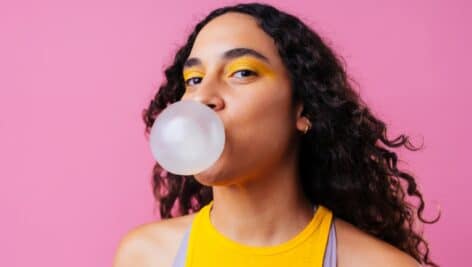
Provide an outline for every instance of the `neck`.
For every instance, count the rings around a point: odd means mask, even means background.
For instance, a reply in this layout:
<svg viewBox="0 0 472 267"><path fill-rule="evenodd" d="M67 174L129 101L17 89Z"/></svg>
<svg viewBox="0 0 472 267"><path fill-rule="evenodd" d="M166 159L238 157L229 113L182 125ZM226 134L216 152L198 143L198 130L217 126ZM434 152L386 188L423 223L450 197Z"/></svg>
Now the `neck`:
<svg viewBox="0 0 472 267"><path fill-rule="evenodd" d="M233 240L240 243L253 246L267 246L279 244L289 240L303 230L313 218L314 210L308 199L305 198L296 171L296 160L290 164L284 164L284 168L271 172L235 185L213 186L213 195L214 199L212 209L210 213L210 219L213 226L224 235Z"/></svg>

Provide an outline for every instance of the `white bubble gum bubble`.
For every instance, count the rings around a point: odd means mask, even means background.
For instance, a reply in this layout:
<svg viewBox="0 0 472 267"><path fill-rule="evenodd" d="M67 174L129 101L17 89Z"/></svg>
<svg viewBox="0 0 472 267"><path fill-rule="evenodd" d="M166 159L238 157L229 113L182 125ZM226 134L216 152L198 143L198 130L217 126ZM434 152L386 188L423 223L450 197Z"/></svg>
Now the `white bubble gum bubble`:
<svg viewBox="0 0 472 267"><path fill-rule="evenodd" d="M151 129L150 136L150 141L151 151L154 158L163 168L172 173L179 175L192 175L200 172L208 168L216 162L220 156L223 150L225 142L225 137L224 126L221 120L215 112L207 106L198 102L190 100L182 100L166 107L159 115L156 119Z"/></svg>

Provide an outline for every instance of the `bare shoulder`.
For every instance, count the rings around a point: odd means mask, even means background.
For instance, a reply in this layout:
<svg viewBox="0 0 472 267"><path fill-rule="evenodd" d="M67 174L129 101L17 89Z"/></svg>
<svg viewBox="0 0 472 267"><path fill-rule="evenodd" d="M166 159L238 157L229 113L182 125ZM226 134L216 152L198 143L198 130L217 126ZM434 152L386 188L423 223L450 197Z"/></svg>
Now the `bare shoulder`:
<svg viewBox="0 0 472 267"><path fill-rule="evenodd" d="M364 232L353 225L339 218L335 218L335 223L337 239L337 251L338 267L356 267L360 266L367 267L373 266L396 267L417 267L421 266L414 258L397 248L369 234Z"/></svg>
<svg viewBox="0 0 472 267"><path fill-rule="evenodd" d="M171 266L185 231L190 225L195 214L192 214L179 217L161 220L160 221L143 224L136 227L127 232L122 238L119 243L116 252L113 267L129 267L166 266Z"/></svg>

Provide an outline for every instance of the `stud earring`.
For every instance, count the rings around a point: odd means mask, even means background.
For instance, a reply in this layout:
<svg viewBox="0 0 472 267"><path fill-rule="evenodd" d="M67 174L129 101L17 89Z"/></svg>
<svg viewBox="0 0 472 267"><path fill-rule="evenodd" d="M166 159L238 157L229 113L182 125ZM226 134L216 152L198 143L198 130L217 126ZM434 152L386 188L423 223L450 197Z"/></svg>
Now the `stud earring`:
<svg viewBox="0 0 472 267"><path fill-rule="evenodd" d="M311 129L311 124L308 120L308 123L303 131L304 135L305 134Z"/></svg>

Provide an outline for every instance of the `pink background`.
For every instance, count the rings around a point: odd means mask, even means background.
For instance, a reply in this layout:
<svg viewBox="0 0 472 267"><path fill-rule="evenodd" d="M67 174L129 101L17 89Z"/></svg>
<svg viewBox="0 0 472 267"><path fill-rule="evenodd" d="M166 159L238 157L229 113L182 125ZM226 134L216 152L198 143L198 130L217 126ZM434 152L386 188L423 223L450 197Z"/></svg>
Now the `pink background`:
<svg viewBox="0 0 472 267"><path fill-rule="evenodd" d="M161 81L163 70L196 22L211 9L229 1L169 1L165 3L147 0L7 1L3 0L0 4L0 195L1 220L0 266L111 266L117 243L126 231L140 224L159 219L153 211L150 177L153 161L143 133L144 125L139 116ZM428 218L435 216L437 205L441 206L443 217L438 224L426 227L426 236L431 244L433 259L442 265L463 266L470 250L468 243L472 238L470 209L462 204L471 201L469 161L471 145L470 109L466 107L471 98L470 69L472 40L470 32L470 1L399 1L273 1L269 2L302 18L333 43L333 47L347 60L349 73L359 82L361 94L375 113L390 125L390 135L405 133L425 142L425 149L420 152L400 154L407 163L403 166L415 174L428 204Z"/></svg>

